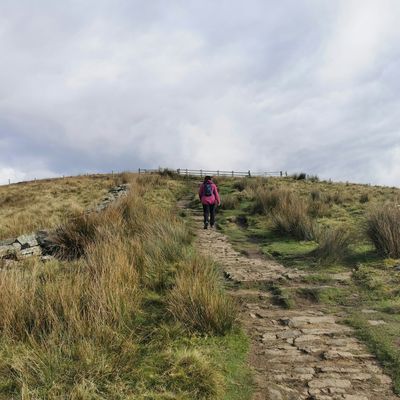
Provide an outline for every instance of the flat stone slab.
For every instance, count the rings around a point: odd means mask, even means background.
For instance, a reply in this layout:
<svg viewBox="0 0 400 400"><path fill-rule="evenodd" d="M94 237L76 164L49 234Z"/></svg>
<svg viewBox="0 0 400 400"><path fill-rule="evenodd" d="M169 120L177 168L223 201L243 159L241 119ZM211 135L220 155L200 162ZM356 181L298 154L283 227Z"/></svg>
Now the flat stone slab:
<svg viewBox="0 0 400 400"><path fill-rule="evenodd" d="M322 379L315 379L307 383L310 388L350 388L352 383L348 380L344 379L328 379L330 378L325 379L321 378Z"/></svg>
<svg viewBox="0 0 400 400"><path fill-rule="evenodd" d="M20 251L20 256L23 258L36 256L40 256L42 255L42 251L40 247L41 246L36 246L32 247L26 248Z"/></svg>
<svg viewBox="0 0 400 400"><path fill-rule="evenodd" d="M31 234L27 235L22 235L17 238L17 240L21 245L22 249L25 249L31 247L38 246L39 244L36 238L36 234Z"/></svg>
<svg viewBox="0 0 400 400"><path fill-rule="evenodd" d="M273 304L268 296L258 299L255 295L251 299L238 295L242 309L241 320L252 341L250 356L250 363L255 373L256 388L253 400L400 400L394 393L390 377L384 374L375 358L359 340L355 338L353 329L338 322L344 315L340 314L336 316L328 313L318 304L306 305L302 304L300 309L285 310ZM296 280L303 285L306 273L290 270L272 260L247 258L235 251L225 236L217 231L203 230L201 218L197 217L198 228L196 245L202 254L214 259L225 273L226 278L239 283L255 283L251 290L256 290L258 284L269 282L291 288ZM349 272L332 277L340 284L346 285L351 276Z"/></svg>
<svg viewBox="0 0 400 400"><path fill-rule="evenodd" d="M368 320L368 324L372 326L385 325L386 323L385 321L381 320Z"/></svg>

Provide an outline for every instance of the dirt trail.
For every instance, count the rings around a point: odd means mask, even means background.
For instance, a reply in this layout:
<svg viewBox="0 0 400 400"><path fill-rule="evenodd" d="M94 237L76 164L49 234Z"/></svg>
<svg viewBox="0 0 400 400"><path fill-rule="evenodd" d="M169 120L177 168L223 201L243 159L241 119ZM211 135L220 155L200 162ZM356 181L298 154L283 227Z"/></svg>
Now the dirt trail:
<svg viewBox="0 0 400 400"><path fill-rule="evenodd" d="M287 310L273 304L267 292L256 289L262 282L275 283L279 282L280 286L292 286L301 280L302 273L290 270L275 262L262 259L250 259L235 251L224 235L215 230L202 230L202 217L196 213L194 217L197 227L196 244L201 253L211 257L221 266L227 279L243 284L241 289L231 292L238 297L242 308L241 319L252 341L250 363L255 372L256 390L253 400L394 400L400 398L393 393L391 379L382 370L375 358L355 336L352 329L338 322L341 316L329 314L322 305L311 304Z"/></svg>

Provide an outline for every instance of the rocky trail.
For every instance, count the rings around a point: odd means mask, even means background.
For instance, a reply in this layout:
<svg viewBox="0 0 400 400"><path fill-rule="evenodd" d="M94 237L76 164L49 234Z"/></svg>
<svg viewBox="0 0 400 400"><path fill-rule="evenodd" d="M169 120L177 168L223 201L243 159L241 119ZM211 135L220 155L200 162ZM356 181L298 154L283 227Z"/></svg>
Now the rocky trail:
<svg viewBox="0 0 400 400"><path fill-rule="evenodd" d="M391 378L385 375L376 359L355 336L353 330L340 322L345 315L342 313L332 314L323 305L314 303L297 305L290 309L285 309L275 304L270 293L262 289L262 285L279 283L280 287L306 286L302 280L305 273L288 269L274 261L258 258L248 258L234 250L226 237L215 229L203 230L201 214L194 212L192 216L196 226L196 245L201 253L214 259L222 269L226 278L230 283L231 293L237 297L241 308L241 320L251 339L251 349L249 362L254 371L256 388L253 400L394 400L400 398L393 393ZM338 280L347 278L342 276Z"/></svg>

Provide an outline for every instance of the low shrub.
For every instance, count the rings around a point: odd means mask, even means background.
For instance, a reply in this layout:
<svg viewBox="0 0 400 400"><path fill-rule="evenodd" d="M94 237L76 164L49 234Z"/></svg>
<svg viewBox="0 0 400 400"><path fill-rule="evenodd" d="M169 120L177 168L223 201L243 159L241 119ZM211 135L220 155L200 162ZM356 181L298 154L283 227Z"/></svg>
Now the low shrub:
<svg viewBox="0 0 400 400"><path fill-rule="evenodd" d="M317 240L319 244L318 248L313 252L317 258L318 258L322 261L329 262L334 262L342 260L349 254L350 234L348 230L344 227L340 226L341 227L333 227L335 228L328 227L320 231L318 235Z"/></svg>
<svg viewBox="0 0 400 400"><path fill-rule="evenodd" d="M168 297L168 308L170 312L176 320L181 322L187 329L194 332L205 333L224 334L232 328L237 316L236 308L232 299L226 294L220 281L218 272L212 262L203 258L196 256L191 256L177 274L175 284Z"/></svg>
<svg viewBox="0 0 400 400"><path fill-rule="evenodd" d="M400 258L400 207L392 203L373 208L368 213L366 225L366 233L373 243L377 251L385 257Z"/></svg>

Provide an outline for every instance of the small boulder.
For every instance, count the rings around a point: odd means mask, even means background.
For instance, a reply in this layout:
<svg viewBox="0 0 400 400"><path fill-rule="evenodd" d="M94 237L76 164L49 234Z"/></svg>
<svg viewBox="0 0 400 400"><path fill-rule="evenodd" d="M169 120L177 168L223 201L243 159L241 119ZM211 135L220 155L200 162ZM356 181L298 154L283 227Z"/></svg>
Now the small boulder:
<svg viewBox="0 0 400 400"><path fill-rule="evenodd" d="M42 251L40 247L41 246L33 246L35 247L31 247L23 249L22 249L20 253L21 257L25 258L27 257L40 256L42 255Z"/></svg>
<svg viewBox="0 0 400 400"><path fill-rule="evenodd" d="M26 249L31 247L38 246L39 243L37 242L36 235L34 234L30 234L26 235L22 235L17 238L17 240L21 245L21 247L22 249Z"/></svg>
<svg viewBox="0 0 400 400"><path fill-rule="evenodd" d="M36 239L38 243L41 248L44 255L52 254L54 249L54 243L51 239L51 232L46 230L41 230L36 233Z"/></svg>
<svg viewBox="0 0 400 400"><path fill-rule="evenodd" d="M11 259L16 260L18 257L18 252L20 248L18 246L14 246L14 244L8 244L10 245L6 245L0 246L0 259Z"/></svg>

